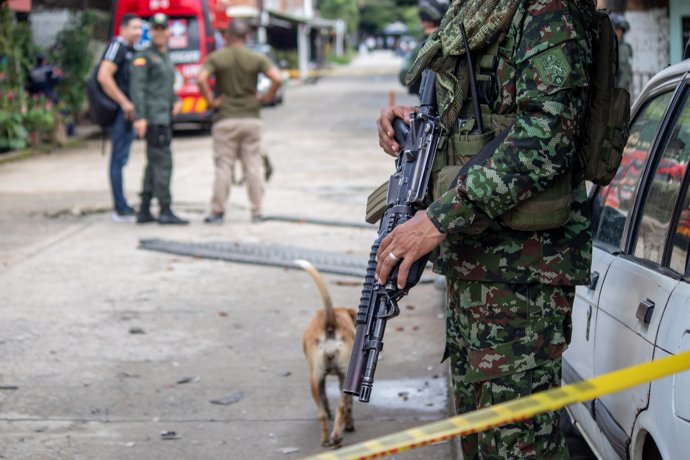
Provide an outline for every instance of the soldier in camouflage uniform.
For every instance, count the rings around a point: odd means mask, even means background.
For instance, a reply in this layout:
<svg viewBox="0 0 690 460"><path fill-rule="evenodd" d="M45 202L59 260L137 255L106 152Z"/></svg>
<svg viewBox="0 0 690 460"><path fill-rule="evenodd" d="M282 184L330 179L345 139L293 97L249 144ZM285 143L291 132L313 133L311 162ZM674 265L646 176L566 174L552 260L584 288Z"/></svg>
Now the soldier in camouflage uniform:
<svg viewBox="0 0 690 460"><path fill-rule="evenodd" d="M382 284L399 261L398 285L403 287L413 261L436 249L435 269L446 275L448 286L447 351L450 356L456 411L463 413L561 385L561 356L569 343L575 286L588 283L591 257L590 221L583 175L576 165L576 154L589 94L588 73L591 66L591 32L595 7L594 0L455 0L444 18L440 30L429 38L407 77L412 80L426 67L435 71L439 114L447 135L441 142L437 159L458 156L454 150L458 116L468 113L465 77L459 77L457 62L466 53L457 27L464 22L472 53L480 55L496 44L495 80L485 105L485 123L497 132L509 127L508 135L486 164L471 167L453 190L442 191L426 211L417 213L411 220L395 229L382 243L378 255L377 277ZM554 412L462 438L464 459L548 458L557 459L570 458ZM526 200L547 189L570 174L571 202L566 224L546 230L514 230L505 223L504 216ZM394 117L407 118L413 107L384 108L378 121L380 146L388 153L397 157L400 146L393 140L391 123Z"/></svg>

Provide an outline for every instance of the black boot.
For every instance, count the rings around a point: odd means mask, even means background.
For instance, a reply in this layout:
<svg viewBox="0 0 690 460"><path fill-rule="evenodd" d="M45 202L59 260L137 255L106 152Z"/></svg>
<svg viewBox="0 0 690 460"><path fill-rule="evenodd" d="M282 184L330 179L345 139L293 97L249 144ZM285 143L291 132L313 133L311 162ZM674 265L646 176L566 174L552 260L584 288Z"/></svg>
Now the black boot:
<svg viewBox="0 0 690 460"><path fill-rule="evenodd" d="M141 224L145 223L154 222L157 220L150 212L150 205L151 199L143 198L141 204L139 211L137 214L137 223Z"/></svg>
<svg viewBox="0 0 690 460"><path fill-rule="evenodd" d="M189 223L189 221L180 218L175 215L172 211L169 205L162 205L158 221L160 225L161 224L174 225L185 225Z"/></svg>

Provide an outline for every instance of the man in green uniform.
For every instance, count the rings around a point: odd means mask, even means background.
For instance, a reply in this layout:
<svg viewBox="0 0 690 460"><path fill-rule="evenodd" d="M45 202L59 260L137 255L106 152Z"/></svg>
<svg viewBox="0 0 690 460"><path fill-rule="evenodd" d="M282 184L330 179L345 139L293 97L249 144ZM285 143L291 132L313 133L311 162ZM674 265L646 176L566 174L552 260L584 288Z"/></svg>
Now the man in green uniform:
<svg viewBox="0 0 690 460"><path fill-rule="evenodd" d="M172 171L172 153L170 147L172 136L172 116L179 112L179 104L173 88L175 71L167 51L167 45L169 36L167 15L158 12L150 20L150 33L152 44L136 55L132 63L131 78L131 86L132 100L135 106L135 118L134 127L138 137L146 139L147 162L141 195L141 207L137 216L137 224L157 221L161 224L189 224L187 220L181 219L172 212L170 186ZM150 211L150 205L153 198L158 200L160 212L157 220Z"/></svg>
<svg viewBox="0 0 690 460"><path fill-rule="evenodd" d="M615 30L618 41L618 65L616 75L616 86L628 90L632 95L632 82L633 78L632 65L633 53L632 46L625 40L624 36L629 31L630 26L624 15L620 13L611 13L610 17Z"/></svg>
<svg viewBox="0 0 690 460"><path fill-rule="evenodd" d="M439 116L446 133L434 169L466 162L471 150L472 103L468 102L466 52L458 27L464 22L475 63L485 75L481 97L484 125L498 132L508 129L507 136L486 163L471 167L452 189L440 190L434 202L384 239L378 253L377 277L383 283L399 261L398 285L404 286L411 264L425 254L436 249L435 269L446 275L448 285L447 352L450 357L456 411L463 413L561 385L561 355L569 343L575 286L589 282L591 258L590 220L584 178L576 160L589 93L588 74L592 62L591 33L595 11L594 0L454 0L439 29L428 38L408 76L408 82L428 67L436 72ZM559 425L559 413L549 413L462 438L464 459L563 459L570 458ZM548 229L516 230L509 225L510 214L522 203L559 183L567 186L566 221ZM413 107L384 108L378 121L380 146L389 154L397 156L401 148L394 140L391 122L395 116L407 119Z"/></svg>

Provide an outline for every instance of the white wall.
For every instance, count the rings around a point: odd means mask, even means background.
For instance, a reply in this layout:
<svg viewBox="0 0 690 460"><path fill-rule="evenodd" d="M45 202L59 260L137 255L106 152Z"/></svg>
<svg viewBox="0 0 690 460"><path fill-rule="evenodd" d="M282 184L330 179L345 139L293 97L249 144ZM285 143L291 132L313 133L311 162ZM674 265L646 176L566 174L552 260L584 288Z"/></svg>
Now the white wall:
<svg viewBox="0 0 690 460"><path fill-rule="evenodd" d="M645 83L658 71L668 66L670 62L669 51L669 27L668 8L658 8L644 11L627 11L625 16L630 25L630 29L625 36L625 40L633 47L633 98L638 95Z"/></svg>
<svg viewBox="0 0 690 460"><path fill-rule="evenodd" d="M58 32L64 28L70 16L68 10L44 10L32 11L30 14L30 20L34 41L34 43L46 49L50 48L55 42Z"/></svg>

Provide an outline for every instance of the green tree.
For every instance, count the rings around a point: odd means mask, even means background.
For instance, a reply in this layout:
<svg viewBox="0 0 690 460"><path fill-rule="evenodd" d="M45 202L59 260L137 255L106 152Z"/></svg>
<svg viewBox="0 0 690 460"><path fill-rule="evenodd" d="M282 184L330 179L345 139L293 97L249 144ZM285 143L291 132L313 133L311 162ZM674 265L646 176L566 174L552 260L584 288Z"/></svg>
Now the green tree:
<svg viewBox="0 0 690 460"><path fill-rule="evenodd" d="M347 26L347 32L352 33L356 32L359 26L360 14L357 0L322 0L319 4L319 9L323 17L330 19L343 19Z"/></svg>
<svg viewBox="0 0 690 460"><path fill-rule="evenodd" d="M94 26L97 22L97 15L89 9L79 14L72 13L68 26L57 34L56 43L52 53L52 62L63 71L63 80L57 88L58 95L68 113L77 120L85 101L85 82L94 62L93 53L91 47L91 38L94 33Z"/></svg>
<svg viewBox="0 0 690 460"><path fill-rule="evenodd" d="M387 25L396 21L400 21L406 24L411 35L421 35L417 10L417 0L367 0L363 2L360 11L361 18L360 25L360 30L365 34L380 34Z"/></svg>

